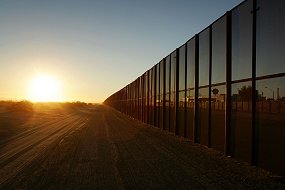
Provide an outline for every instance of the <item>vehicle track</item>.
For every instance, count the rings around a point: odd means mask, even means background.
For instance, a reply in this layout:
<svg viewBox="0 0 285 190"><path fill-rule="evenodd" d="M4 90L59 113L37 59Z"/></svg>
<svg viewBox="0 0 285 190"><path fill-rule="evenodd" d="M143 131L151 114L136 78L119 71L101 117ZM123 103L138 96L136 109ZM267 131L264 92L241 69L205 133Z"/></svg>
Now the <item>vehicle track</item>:
<svg viewBox="0 0 285 190"><path fill-rule="evenodd" d="M62 120L58 121L46 126L42 129L38 131L31 134L27 134L26 138L21 138L20 141L14 140L15 142L14 146L23 143L22 145L18 146L11 150L6 152L6 153L1 155L0 160L0 186L7 180L11 178L19 173L31 162L43 153L48 148L50 148L53 142L59 142L66 136L71 132L75 130L79 127L81 127L85 124L86 118L82 117L74 116L72 117L68 117ZM23 141L27 140L27 142Z"/></svg>
<svg viewBox="0 0 285 190"><path fill-rule="evenodd" d="M72 120L68 120L71 118L69 117L66 118L52 123L48 123L39 127L32 131L30 131L10 141L11 145L4 148L0 152L1 153L0 160L0 169L3 164L7 158L14 157L14 155L18 155L27 150L31 148L47 138L51 135L55 134L69 124L76 120L78 118L73 118Z"/></svg>
<svg viewBox="0 0 285 190"><path fill-rule="evenodd" d="M39 123L36 122L32 124L27 124L23 123L22 126L24 128L30 127L29 128L31 129L27 129L20 133L9 138L2 140L0 140L0 148L7 144L7 142L11 141L15 139L19 140L20 139L26 136L30 135L40 129L41 129L46 126L59 122L59 121L67 119L69 116L70 118L72 114L68 114L70 115L63 116L59 118L55 118L54 120L51 120L51 118L44 118L42 122L41 120Z"/></svg>

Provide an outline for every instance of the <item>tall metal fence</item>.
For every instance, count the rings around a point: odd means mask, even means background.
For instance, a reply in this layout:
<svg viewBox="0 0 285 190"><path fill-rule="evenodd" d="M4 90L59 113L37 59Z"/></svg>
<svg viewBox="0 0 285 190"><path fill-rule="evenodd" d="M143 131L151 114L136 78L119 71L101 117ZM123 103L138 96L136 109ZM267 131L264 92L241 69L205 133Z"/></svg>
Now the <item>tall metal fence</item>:
<svg viewBox="0 0 285 190"><path fill-rule="evenodd" d="M285 53L285 1L277 0L247 0L226 13L216 21L164 58L134 81L105 100L105 104L109 105L122 112L134 118L174 134L185 137L194 143L199 143L223 152L228 155L283 175L285 175Z"/></svg>

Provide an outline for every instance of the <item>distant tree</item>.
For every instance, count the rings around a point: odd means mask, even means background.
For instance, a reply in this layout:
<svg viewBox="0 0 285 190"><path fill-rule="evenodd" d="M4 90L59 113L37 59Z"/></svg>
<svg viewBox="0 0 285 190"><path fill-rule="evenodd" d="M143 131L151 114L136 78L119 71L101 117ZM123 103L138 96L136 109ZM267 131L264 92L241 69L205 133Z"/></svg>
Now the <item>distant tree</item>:
<svg viewBox="0 0 285 190"><path fill-rule="evenodd" d="M215 88L212 90L212 92L215 96L216 95L219 93L219 90Z"/></svg>
<svg viewBox="0 0 285 190"><path fill-rule="evenodd" d="M8 109L8 110L13 111L29 112L32 112L33 110L33 103L29 102L31 101L24 100L23 101L15 102L10 102Z"/></svg>
<svg viewBox="0 0 285 190"><path fill-rule="evenodd" d="M252 90L253 92L252 86L243 86L238 92L239 98L240 100L245 101L252 101ZM256 98L259 98L258 92L256 89L255 94Z"/></svg>
<svg viewBox="0 0 285 190"><path fill-rule="evenodd" d="M252 97L252 87L250 86L243 86L238 92L240 100L245 101L251 101Z"/></svg>

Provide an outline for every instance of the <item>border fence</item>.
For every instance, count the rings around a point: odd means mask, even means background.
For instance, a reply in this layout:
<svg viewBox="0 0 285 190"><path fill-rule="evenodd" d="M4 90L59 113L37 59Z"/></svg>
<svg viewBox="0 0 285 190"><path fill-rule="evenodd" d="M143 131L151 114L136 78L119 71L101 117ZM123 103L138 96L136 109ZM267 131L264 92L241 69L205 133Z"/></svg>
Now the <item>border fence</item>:
<svg viewBox="0 0 285 190"><path fill-rule="evenodd" d="M285 44L285 1L279 0L247 0L226 13L216 21L175 50L134 81L106 99L104 103L136 119L192 141L223 152L227 155L285 176Z"/></svg>

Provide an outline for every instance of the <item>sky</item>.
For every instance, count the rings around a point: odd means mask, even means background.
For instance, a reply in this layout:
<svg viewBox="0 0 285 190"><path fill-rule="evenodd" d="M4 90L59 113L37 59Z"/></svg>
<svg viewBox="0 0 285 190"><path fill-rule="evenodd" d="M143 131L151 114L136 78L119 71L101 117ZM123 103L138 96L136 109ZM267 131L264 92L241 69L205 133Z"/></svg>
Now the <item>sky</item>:
<svg viewBox="0 0 285 190"><path fill-rule="evenodd" d="M29 99L28 90L31 83L37 75L48 75L60 82L62 101L102 102L109 96L134 80L182 44L208 26L226 12L243 1L241 0L182 0L178 1L160 0L153 1L149 0L115 0L47 0L0 0L0 99L9 100L18 100Z"/></svg>

